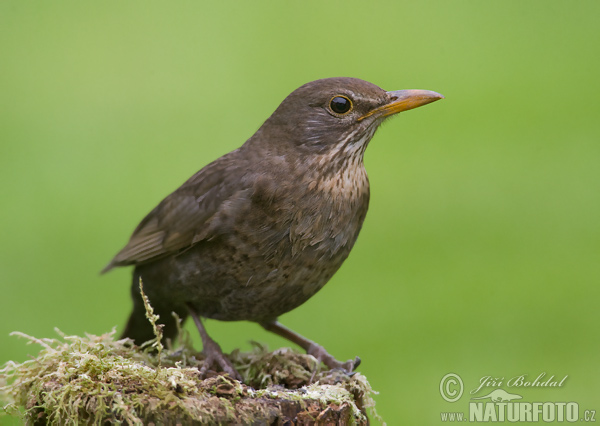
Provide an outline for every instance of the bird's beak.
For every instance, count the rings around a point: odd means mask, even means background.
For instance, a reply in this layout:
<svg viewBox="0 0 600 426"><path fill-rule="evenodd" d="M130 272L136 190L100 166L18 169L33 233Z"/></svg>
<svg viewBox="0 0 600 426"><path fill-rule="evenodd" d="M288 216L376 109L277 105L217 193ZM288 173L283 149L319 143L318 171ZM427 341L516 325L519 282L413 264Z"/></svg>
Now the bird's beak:
<svg viewBox="0 0 600 426"><path fill-rule="evenodd" d="M390 102L370 111L366 114L359 118L359 121L364 119L373 115L384 117L419 107L444 98L444 96L434 91L422 90L400 90L387 92Z"/></svg>

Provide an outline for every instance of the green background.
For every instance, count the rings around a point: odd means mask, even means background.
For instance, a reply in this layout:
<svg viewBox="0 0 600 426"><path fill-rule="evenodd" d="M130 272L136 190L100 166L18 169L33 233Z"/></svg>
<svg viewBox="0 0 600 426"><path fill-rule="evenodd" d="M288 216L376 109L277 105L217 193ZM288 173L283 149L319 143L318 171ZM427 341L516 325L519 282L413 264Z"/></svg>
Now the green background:
<svg viewBox="0 0 600 426"><path fill-rule="evenodd" d="M123 325L129 310L129 269L120 269L100 277L98 272L124 244L137 222L165 196L204 165L245 142L291 90L316 78L339 76L361 77L389 90L414 88L436 90L447 99L401 115L381 128L365 155L373 196L362 234L346 264L318 295L281 319L284 324L320 343L339 359L362 356L361 370L379 392L377 409L389 424L439 424L441 411L466 411L468 394L483 376L569 376L562 389L503 389L523 395L524 401L577 401L582 409L600 409L600 349L598 304L600 300L600 58L599 2L536 1L300 2L41 2L2 1L0 10L0 361L24 360L39 349L7 334L15 329L39 337L55 337L54 326L69 334L102 333ZM275 348L289 344L254 324L207 322L209 333L228 351L257 339ZM451 371L462 376L466 393L458 403L444 402L439 391L440 378Z"/></svg>

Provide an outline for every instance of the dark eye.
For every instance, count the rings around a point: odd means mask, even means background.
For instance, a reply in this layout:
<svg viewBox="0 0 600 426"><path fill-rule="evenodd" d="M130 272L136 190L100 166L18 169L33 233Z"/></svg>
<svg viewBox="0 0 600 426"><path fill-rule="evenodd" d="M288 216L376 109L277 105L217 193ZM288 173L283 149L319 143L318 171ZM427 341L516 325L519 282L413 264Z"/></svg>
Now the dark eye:
<svg viewBox="0 0 600 426"><path fill-rule="evenodd" d="M349 112L352 108L352 103L348 97L342 96L335 96L330 102L330 107L333 112L337 114L345 114Z"/></svg>

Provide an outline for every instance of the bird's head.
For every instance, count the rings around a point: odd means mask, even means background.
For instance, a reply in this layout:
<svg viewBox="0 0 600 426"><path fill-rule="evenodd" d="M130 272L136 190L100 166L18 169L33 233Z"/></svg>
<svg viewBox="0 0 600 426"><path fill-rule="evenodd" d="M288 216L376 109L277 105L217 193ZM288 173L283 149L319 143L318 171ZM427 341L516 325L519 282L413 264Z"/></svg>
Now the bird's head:
<svg viewBox="0 0 600 426"><path fill-rule="evenodd" d="M279 146L290 144L305 154L330 155L341 155L347 158L362 157L365 149L376 130L386 117L436 101L444 97L438 93L425 90L403 90L387 92L374 84L355 78L327 78L305 84L288 95L262 127L260 133L269 135L268 141Z"/></svg>

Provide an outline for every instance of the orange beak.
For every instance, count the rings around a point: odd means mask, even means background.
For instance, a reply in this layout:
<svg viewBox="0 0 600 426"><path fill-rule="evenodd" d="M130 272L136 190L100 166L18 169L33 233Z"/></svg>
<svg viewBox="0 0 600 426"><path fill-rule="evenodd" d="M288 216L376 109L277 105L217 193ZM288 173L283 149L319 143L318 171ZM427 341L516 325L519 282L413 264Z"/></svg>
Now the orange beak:
<svg viewBox="0 0 600 426"><path fill-rule="evenodd" d="M425 90L400 90L387 92L390 98L390 102L373 110L370 111L358 119L359 121L364 119L373 115L384 117L419 107L444 98L444 96L436 92Z"/></svg>

